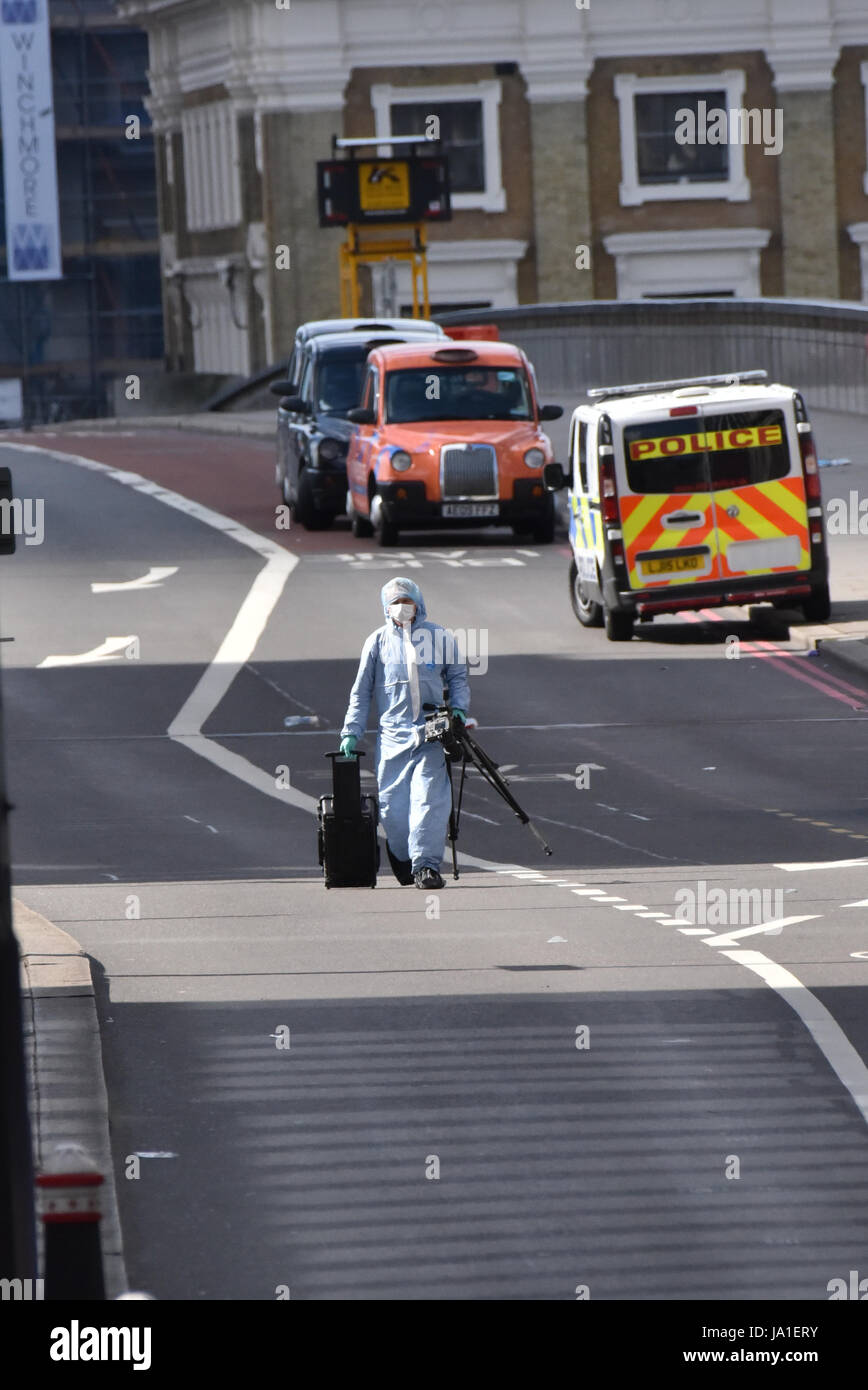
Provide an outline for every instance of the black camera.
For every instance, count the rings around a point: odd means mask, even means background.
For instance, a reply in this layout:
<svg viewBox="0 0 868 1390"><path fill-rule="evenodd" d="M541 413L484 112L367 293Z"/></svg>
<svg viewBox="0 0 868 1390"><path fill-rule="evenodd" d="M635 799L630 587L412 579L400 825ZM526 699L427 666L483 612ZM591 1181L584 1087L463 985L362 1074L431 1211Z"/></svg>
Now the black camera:
<svg viewBox="0 0 868 1390"><path fill-rule="evenodd" d="M445 703L439 706L427 705L422 708L430 712L425 714L424 737L426 742L437 741L442 743L447 758L460 756L461 742L456 733L456 727L451 709Z"/></svg>
<svg viewBox="0 0 868 1390"><path fill-rule="evenodd" d="M426 715L424 724L425 732L425 741L442 741L452 735L452 717L448 706L443 705L438 707L431 707L434 712Z"/></svg>

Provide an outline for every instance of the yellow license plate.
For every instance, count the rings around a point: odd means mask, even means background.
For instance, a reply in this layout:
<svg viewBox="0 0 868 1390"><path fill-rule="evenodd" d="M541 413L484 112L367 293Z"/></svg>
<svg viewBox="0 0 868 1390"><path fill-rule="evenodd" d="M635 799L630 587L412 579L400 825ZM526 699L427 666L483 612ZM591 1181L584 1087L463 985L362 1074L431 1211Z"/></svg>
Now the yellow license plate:
<svg viewBox="0 0 868 1390"><path fill-rule="evenodd" d="M650 575L668 574L701 569L705 566L705 555L690 555L689 556L669 557L651 560L645 560L641 562L643 573Z"/></svg>

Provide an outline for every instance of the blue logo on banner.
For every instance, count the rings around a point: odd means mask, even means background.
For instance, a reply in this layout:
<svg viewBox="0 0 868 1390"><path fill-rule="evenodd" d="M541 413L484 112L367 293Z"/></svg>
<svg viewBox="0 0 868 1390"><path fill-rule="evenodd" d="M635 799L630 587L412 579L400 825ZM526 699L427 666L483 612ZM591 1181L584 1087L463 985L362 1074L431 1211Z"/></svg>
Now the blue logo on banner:
<svg viewBox="0 0 868 1390"><path fill-rule="evenodd" d="M13 228L12 253L12 263L15 270L22 271L44 270L48 268L50 261L49 227L44 224L16 224Z"/></svg>
<svg viewBox="0 0 868 1390"><path fill-rule="evenodd" d="M0 7L0 15L4 24L14 25L33 24L37 23L37 0L2 0Z"/></svg>

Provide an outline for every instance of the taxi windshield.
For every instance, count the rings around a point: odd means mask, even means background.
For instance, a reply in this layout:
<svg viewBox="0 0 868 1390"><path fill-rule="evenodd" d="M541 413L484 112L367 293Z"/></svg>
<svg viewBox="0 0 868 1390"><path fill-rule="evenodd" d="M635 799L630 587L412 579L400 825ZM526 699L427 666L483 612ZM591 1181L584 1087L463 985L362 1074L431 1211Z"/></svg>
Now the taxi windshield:
<svg viewBox="0 0 868 1390"><path fill-rule="evenodd" d="M343 415L350 409L359 404L368 348L364 343L338 354L329 353L320 361L316 375L315 408L318 413Z"/></svg>
<svg viewBox="0 0 868 1390"><path fill-rule="evenodd" d="M446 366L439 364L393 371L387 374L385 386L385 418L387 423L407 423L419 421L484 420L527 421L533 418L529 386L524 369L487 367L476 365Z"/></svg>

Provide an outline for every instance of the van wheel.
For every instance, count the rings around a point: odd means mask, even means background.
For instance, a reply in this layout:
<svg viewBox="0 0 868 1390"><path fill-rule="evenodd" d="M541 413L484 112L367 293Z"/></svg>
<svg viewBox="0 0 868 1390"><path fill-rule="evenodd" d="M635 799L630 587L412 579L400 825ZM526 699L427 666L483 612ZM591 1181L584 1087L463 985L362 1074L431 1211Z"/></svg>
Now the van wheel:
<svg viewBox="0 0 868 1390"><path fill-rule="evenodd" d="M831 611L831 604L828 583L811 591L810 597L801 604L805 621L809 623L822 623L829 619Z"/></svg>
<svg viewBox="0 0 868 1390"><path fill-rule="evenodd" d="M576 564L574 560L571 564L569 577L571 602L574 613L580 623L585 626L598 628L603 626L603 610L602 605L586 596L583 585L579 579Z"/></svg>
<svg viewBox="0 0 868 1390"><path fill-rule="evenodd" d="M604 609L606 637L611 641L630 641L633 635L634 621L632 614L618 610L608 609Z"/></svg>

